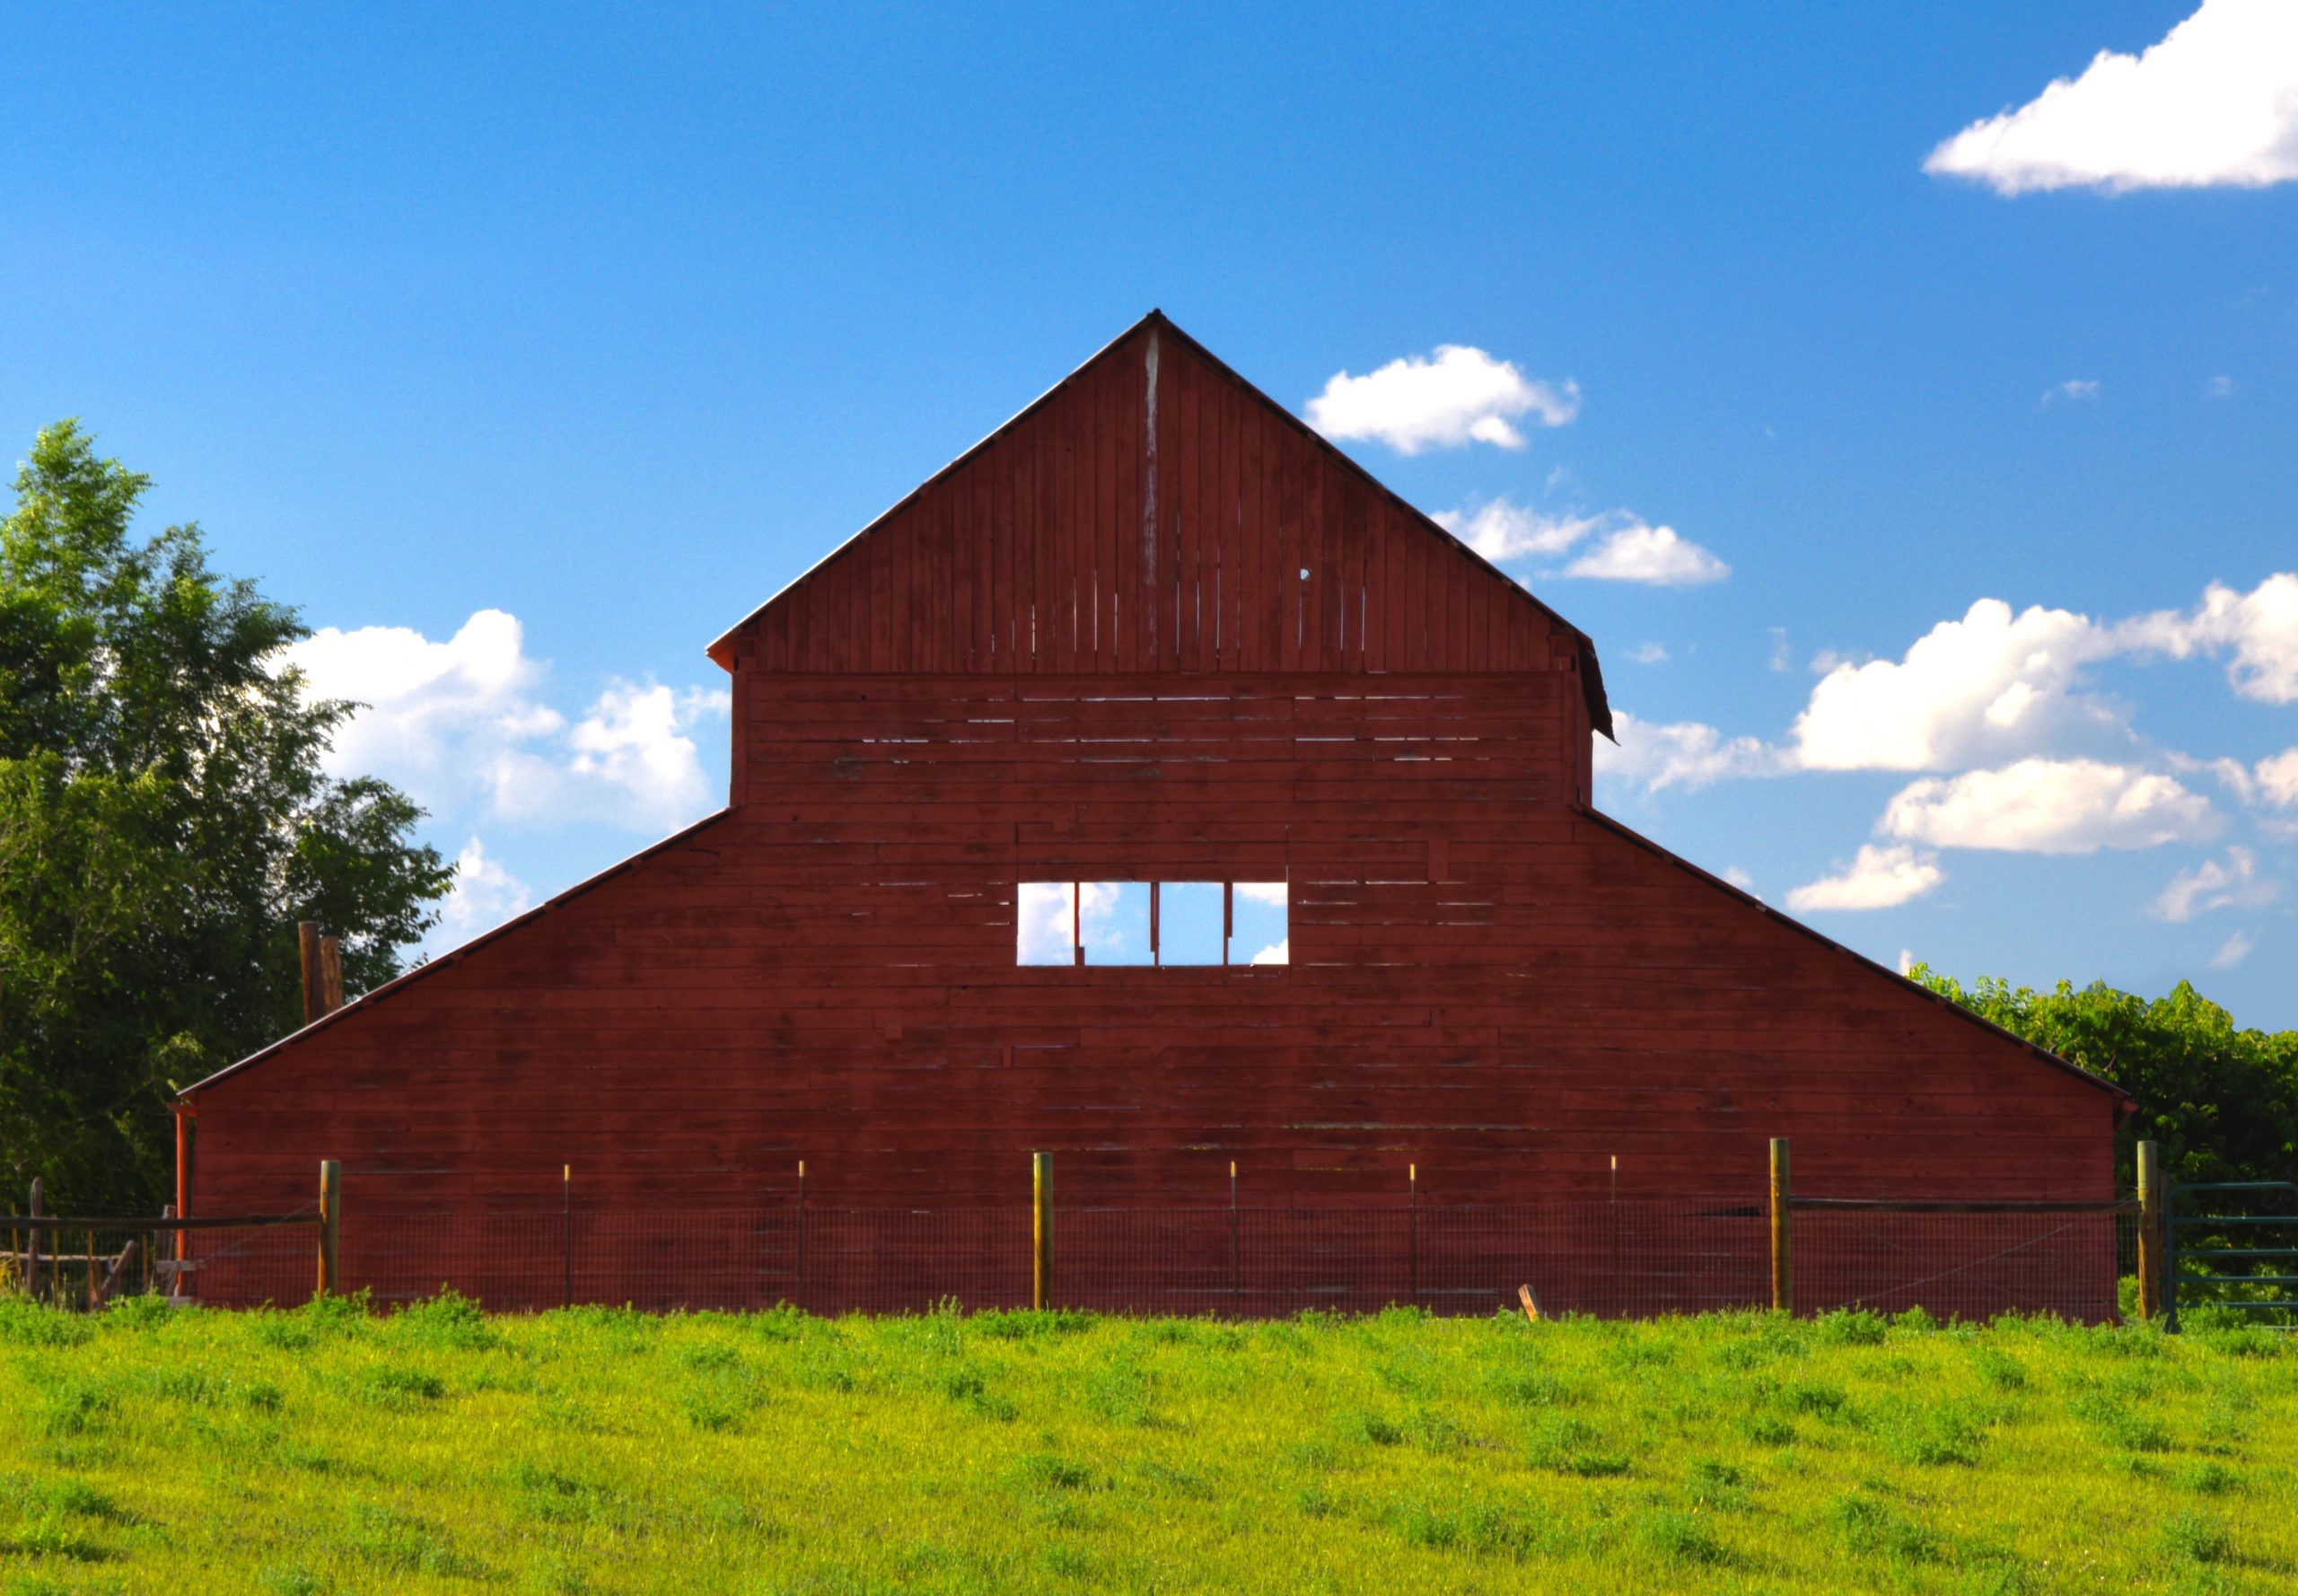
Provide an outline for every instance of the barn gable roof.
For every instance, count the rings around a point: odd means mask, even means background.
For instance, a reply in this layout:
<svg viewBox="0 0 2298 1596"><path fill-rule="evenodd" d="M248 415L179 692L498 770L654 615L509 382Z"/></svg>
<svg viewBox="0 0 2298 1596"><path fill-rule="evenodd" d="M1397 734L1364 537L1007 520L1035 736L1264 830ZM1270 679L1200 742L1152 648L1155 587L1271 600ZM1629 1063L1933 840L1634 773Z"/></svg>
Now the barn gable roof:
<svg viewBox="0 0 2298 1596"><path fill-rule="evenodd" d="M453 966L483 947L510 936L606 883L713 829L733 811L722 808L563 890L522 913L469 940L437 959L428 959L246 1057L179 1091L178 1101L189 1101L201 1092L356 1014L362 1014L426 977Z"/></svg>
<svg viewBox="0 0 2298 1596"><path fill-rule="evenodd" d="M1562 669L1580 674L1592 725L1609 736L1612 721L1592 641L1153 310L1045 393L711 644L710 656L730 671L739 656L776 671L878 672L1399 671Z"/></svg>
<svg viewBox="0 0 2298 1596"><path fill-rule="evenodd" d="M1715 875L1591 806L1578 805L1579 812L1592 823L1793 932L1841 955L1874 976L1896 985L2001 1039L2008 1041L2032 1057L2109 1094L2115 1100L2118 1124L2138 1107L2135 1095L2112 1081L2088 1070L1864 955L1765 903L1761 899Z"/></svg>

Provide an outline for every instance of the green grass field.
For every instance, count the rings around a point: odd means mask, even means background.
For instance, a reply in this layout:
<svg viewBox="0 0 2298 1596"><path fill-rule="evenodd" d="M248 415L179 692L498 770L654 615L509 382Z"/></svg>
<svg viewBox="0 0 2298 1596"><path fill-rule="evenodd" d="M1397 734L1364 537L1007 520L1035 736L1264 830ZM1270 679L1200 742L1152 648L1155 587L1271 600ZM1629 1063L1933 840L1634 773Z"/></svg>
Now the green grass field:
<svg viewBox="0 0 2298 1596"><path fill-rule="evenodd" d="M492 1320L452 1299L382 1319L345 1303L245 1316L131 1304L90 1320L0 1302L0 1592L654 1592L1509 1591L1975 1592L2288 1591L2298 1577L2298 1343L2265 1330L2203 1330L2180 1337L2022 1321L1970 1332L1841 1315L1810 1323L1746 1315L1640 1324L1431 1320L1413 1313L1249 1325L1021 1314L823 1320L790 1313L661 1319L601 1310Z"/></svg>

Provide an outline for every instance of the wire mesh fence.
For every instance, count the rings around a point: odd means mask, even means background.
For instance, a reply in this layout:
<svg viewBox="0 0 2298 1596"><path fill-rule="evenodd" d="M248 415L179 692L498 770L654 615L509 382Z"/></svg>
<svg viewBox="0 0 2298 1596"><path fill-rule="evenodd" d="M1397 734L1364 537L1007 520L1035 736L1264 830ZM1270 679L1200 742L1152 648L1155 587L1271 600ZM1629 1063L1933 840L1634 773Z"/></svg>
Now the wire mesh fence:
<svg viewBox="0 0 2298 1596"><path fill-rule="evenodd" d="M1061 1208L1054 1215L1051 1302L1061 1307L1120 1313L1268 1318L1315 1310L1355 1314L1403 1304L1452 1316L1514 1310L1520 1286L1531 1286L1543 1312L1634 1318L1771 1305L1769 1214L1761 1205L1724 1201L1598 1200L1496 1206ZM604 1303L658 1311L759 1310L785 1302L816 1313L918 1311L950 1300L970 1311L1028 1306L1032 1299L1033 1247L1030 1208L863 1209L783 1205L714 1210L469 1212L359 1215L341 1230L338 1286L390 1305L455 1291L503 1312ZM1794 1214L1794 1307L1800 1311L1925 1309L1941 1319L1983 1320L2011 1311L2099 1322L2116 1315L2118 1278L2131 1268L2136 1221L2126 1214L2056 1210L1954 1214L1869 1211ZM188 1237L189 1291L216 1306L301 1302L313 1290L312 1241L308 1232L217 1230Z"/></svg>

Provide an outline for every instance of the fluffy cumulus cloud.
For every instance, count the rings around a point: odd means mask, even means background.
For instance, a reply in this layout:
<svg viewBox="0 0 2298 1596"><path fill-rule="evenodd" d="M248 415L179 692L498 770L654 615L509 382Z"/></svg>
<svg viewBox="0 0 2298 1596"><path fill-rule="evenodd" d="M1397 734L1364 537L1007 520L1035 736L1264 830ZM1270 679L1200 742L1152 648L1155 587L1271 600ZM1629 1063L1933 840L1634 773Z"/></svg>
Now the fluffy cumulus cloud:
<svg viewBox="0 0 2298 1596"><path fill-rule="evenodd" d="M488 856L480 839L473 836L458 854L452 888L442 905L438 939L447 945L458 944L525 912L533 904L533 891L499 862Z"/></svg>
<svg viewBox="0 0 2298 1596"><path fill-rule="evenodd" d="M1933 769L1977 763L2042 742L2078 724L2114 724L2114 711L2101 700L2074 690L2082 667L2113 652L2112 644L2087 617L2035 606L2018 614L2000 600L1979 600L1960 620L1943 621L1913 645L1902 660L1837 664L1823 676L1789 733L1797 761L1811 769Z"/></svg>
<svg viewBox="0 0 2298 1596"><path fill-rule="evenodd" d="M1579 548L1583 552L1560 570L1547 574L1671 586L1697 585L1718 581L1728 575L1731 567L1706 549L1666 526L1653 526L1624 509L1592 514L1550 513L1501 499L1490 500L1474 510L1439 512L1431 518L1497 566L1560 557Z"/></svg>
<svg viewBox="0 0 2298 1596"><path fill-rule="evenodd" d="M570 718L542 697L548 667L525 653L521 623L504 610L475 613L452 637L436 641L407 627L325 628L287 651L311 697L350 699L361 706L338 733L328 763L334 772L375 774L393 782L434 814L491 817L542 824L586 820L658 832L698 817L717 802L689 732L727 714L731 697L723 690L693 689L680 695L661 685L610 682L582 715Z"/></svg>
<svg viewBox="0 0 2298 1596"><path fill-rule="evenodd" d="M1863 846L1851 864L1836 873L1792 890L1787 896L1788 908L1799 913L1811 912L1873 910L1897 907L1934 890L1944 877L1934 856L1909 846Z"/></svg>
<svg viewBox="0 0 2298 1596"><path fill-rule="evenodd" d="M1617 709L1613 714L1615 741L1598 740L1593 749L1596 775L1655 792L1673 787L1694 790L1726 779L1778 774L1785 768L1778 752L1753 737L1725 738L1714 727L1696 721L1657 724Z"/></svg>
<svg viewBox="0 0 2298 1596"><path fill-rule="evenodd" d="M2228 848L2224 860L2206 860L2194 869L2178 872L2153 906L2154 914L2172 923L2183 923L2199 915L2230 908L2259 908L2271 902L2279 895L2281 882L2259 875L2255 854L2239 846Z"/></svg>
<svg viewBox="0 0 2298 1596"><path fill-rule="evenodd" d="M2214 583L2196 607L2110 622L2037 605L2019 613L1995 598L1980 600L1960 619L1942 621L1912 645L1902 659L1831 664L1789 734L1800 763L1816 769L1946 769L1991 762L2026 752L2066 750L2071 744L2126 733L2124 708L2084 685L2085 669L2114 657L2229 655L2228 678L2239 695L2271 703L2298 702L2298 574L2277 572L2247 593Z"/></svg>
<svg viewBox="0 0 2298 1596"><path fill-rule="evenodd" d="M2116 192L2145 188L2259 187L2298 179L2298 6L2288 0L2205 0L2199 9L2159 42L2135 56L2103 49L2076 78L2054 80L2031 102L1975 123L1934 149L1924 166L1927 172L1983 182L2003 195L2082 186Z"/></svg>
<svg viewBox="0 0 2298 1596"><path fill-rule="evenodd" d="M2086 854L2103 848L2129 849L2207 839L2217 830L2218 818L2206 798L2188 789L2172 776L2132 767L2082 759L2060 761L2031 757L1998 769L1974 770L1951 778L1930 778L1911 784L1890 800L1877 829L1887 836L1931 846L2055 854Z"/></svg>
<svg viewBox="0 0 2298 1596"><path fill-rule="evenodd" d="M1338 372L1307 405L1307 418L1319 431L1334 439L1381 441L1405 455L1479 442L1510 449L1523 448L1526 440L1515 424L1522 419L1553 428L1572 421L1579 410L1581 392L1569 379L1559 384L1529 377L1515 365L1473 346L1443 344L1430 355L1404 356L1361 377Z"/></svg>
<svg viewBox="0 0 2298 1596"><path fill-rule="evenodd" d="M2210 961L2213 967L2218 969L2231 969L2240 964L2249 956L2255 945L2255 938L2247 932L2235 931L2213 956Z"/></svg>

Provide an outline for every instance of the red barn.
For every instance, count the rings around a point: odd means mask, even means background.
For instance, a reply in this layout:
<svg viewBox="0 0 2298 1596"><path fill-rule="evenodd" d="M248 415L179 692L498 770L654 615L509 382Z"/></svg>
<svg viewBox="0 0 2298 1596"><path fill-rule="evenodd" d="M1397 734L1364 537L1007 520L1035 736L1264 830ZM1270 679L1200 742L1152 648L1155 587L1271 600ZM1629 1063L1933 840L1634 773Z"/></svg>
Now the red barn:
<svg viewBox="0 0 2298 1596"><path fill-rule="evenodd" d="M1609 820L1592 807L1592 746L1611 723L1591 640L1153 312L709 647L733 683L732 794L724 811L189 1090L180 1108L197 1132L185 1193L197 1213L276 1210L307 1201L317 1159L343 1161L350 1280L480 1280L514 1252L548 1260L528 1295L649 1296L657 1265L732 1300L789 1293L791 1250L818 1293L866 1300L834 1274L900 1254L917 1282L965 1250L962 1223L1006 1235L1036 1149L1056 1153L1073 1276L1110 1293L1152 1253L1241 1282L1245 1247L1289 1249L1296 1298L1307 1257L1388 1257L1397 1226L1465 1226L1449 1269L1513 1271L1459 1215L1510 1206L1682 1202L1743 1240L1701 1245L1743 1285L1746 1205L1761 1197L1767 1137L1793 1139L1799 1189L1833 1196L2105 1199L2123 1094L1800 925ZM701 1265L609 1246L634 1215L760 1215ZM1136 1229L1096 1257L1084 1209L1131 1210ZM483 1214L504 1227L480 1255L467 1233ZM837 1241L834 1213L881 1216ZM817 1254L803 1260L801 1162ZM1011 1294L1003 1260L973 1294ZM229 1249L208 1289L229 1290Z"/></svg>

